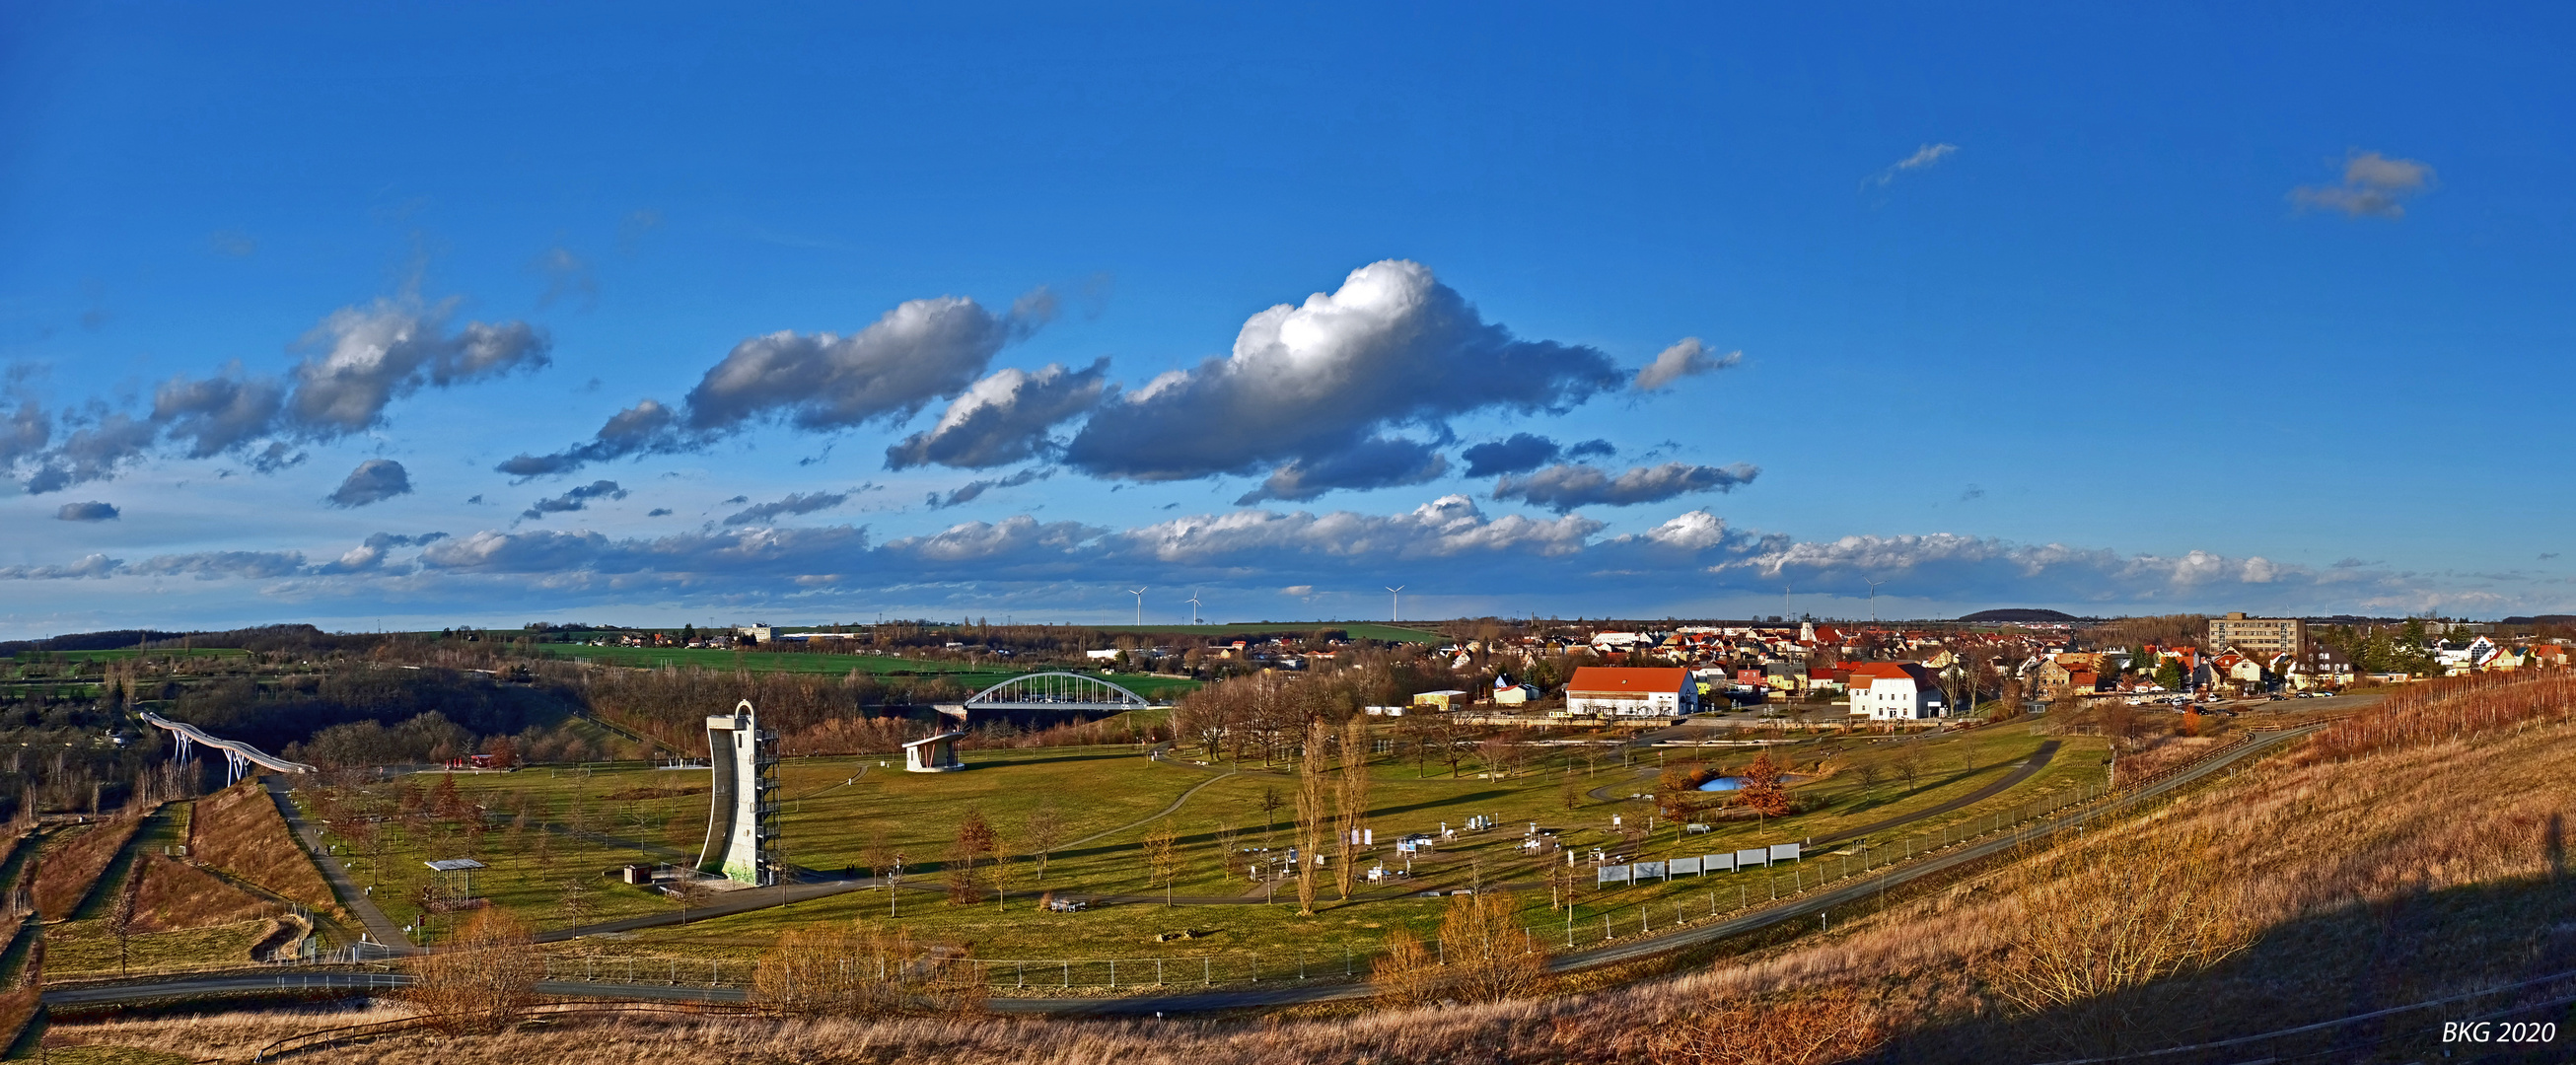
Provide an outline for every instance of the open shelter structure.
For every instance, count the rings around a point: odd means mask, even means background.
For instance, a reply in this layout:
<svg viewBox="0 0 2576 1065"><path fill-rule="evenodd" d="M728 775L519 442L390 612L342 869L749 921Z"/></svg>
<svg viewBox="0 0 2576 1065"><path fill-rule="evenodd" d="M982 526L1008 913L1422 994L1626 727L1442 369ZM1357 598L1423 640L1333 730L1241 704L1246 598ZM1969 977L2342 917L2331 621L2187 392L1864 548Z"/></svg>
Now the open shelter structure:
<svg viewBox="0 0 2576 1065"><path fill-rule="evenodd" d="M961 731L950 731L904 743L905 767L909 772L954 772L966 768L956 751L956 741L968 734Z"/></svg>

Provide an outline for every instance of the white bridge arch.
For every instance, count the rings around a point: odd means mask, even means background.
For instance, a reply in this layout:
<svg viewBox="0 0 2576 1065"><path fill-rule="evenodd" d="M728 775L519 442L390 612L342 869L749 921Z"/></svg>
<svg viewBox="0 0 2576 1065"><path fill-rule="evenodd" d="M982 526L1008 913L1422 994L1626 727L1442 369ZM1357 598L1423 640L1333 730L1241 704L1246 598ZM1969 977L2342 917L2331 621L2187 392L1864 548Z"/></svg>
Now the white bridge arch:
<svg viewBox="0 0 2576 1065"><path fill-rule="evenodd" d="M966 710L1124 711L1151 707L1153 703L1116 683L1084 674L1057 671L1022 675L992 686L967 699L963 705Z"/></svg>

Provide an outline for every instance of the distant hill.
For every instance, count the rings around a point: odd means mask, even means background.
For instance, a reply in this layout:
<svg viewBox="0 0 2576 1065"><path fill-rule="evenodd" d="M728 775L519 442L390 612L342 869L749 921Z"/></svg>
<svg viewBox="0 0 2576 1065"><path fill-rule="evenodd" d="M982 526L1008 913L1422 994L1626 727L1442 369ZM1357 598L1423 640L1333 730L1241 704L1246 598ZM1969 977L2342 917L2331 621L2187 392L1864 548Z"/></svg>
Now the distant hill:
<svg viewBox="0 0 2576 1065"><path fill-rule="evenodd" d="M2030 623L2046 622L2053 623L2071 623L2081 619L2051 609L2009 608L1984 611L1964 616L1956 620L1963 622Z"/></svg>

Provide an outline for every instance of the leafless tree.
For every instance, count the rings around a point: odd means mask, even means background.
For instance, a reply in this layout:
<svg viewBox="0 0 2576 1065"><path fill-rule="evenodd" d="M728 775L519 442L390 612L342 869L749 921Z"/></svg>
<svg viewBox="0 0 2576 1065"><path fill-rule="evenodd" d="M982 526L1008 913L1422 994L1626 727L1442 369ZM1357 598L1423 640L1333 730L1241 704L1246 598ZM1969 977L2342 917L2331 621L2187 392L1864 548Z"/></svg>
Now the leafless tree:
<svg viewBox="0 0 2576 1065"><path fill-rule="evenodd" d="M1296 795L1299 845L1299 916L1312 916L1319 871L1323 861L1325 836L1329 830L1328 811L1330 784L1325 768L1325 755L1332 733L1321 720L1309 722L1306 732Z"/></svg>
<svg viewBox="0 0 2576 1065"><path fill-rule="evenodd" d="M1368 738L1363 718L1355 716L1346 721L1341 744L1341 763L1336 792L1339 867L1335 873L1340 899L1347 900L1352 896L1357 870L1358 836L1366 824L1371 788L1367 748Z"/></svg>
<svg viewBox="0 0 2576 1065"><path fill-rule="evenodd" d="M531 949L532 937L527 928L503 910L488 909L475 912L456 932L448 946L412 960L414 982L403 994L449 1034L482 1034L507 1030L535 1000L534 988L542 971L541 955Z"/></svg>
<svg viewBox="0 0 2576 1065"><path fill-rule="evenodd" d="M1173 886L1182 869L1182 858L1178 833L1167 819L1148 832L1142 840L1142 851L1149 873L1149 883L1159 882L1167 889L1167 908L1173 904Z"/></svg>
<svg viewBox="0 0 2576 1065"><path fill-rule="evenodd" d="M1052 851L1062 845L1068 827L1061 810L1052 799L1041 799L1031 810L1024 820L1022 833L1031 857L1035 860L1037 881L1042 884Z"/></svg>

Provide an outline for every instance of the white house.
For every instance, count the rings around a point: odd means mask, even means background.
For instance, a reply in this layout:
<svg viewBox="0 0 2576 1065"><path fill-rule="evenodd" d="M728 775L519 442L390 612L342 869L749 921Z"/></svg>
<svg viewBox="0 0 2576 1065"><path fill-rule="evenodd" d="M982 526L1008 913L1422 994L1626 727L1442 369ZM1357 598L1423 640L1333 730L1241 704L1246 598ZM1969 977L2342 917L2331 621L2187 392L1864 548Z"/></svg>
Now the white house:
<svg viewBox="0 0 2576 1065"><path fill-rule="evenodd" d="M1687 669L1593 666L1580 666L1566 689L1567 713L1580 715L1676 717L1698 711L1697 687Z"/></svg>
<svg viewBox="0 0 2576 1065"><path fill-rule="evenodd" d="M1915 720L1948 716L1949 710L1945 696L1932 672L1919 663L1908 662L1886 663L1855 663L1849 668L1850 714L1877 720Z"/></svg>

